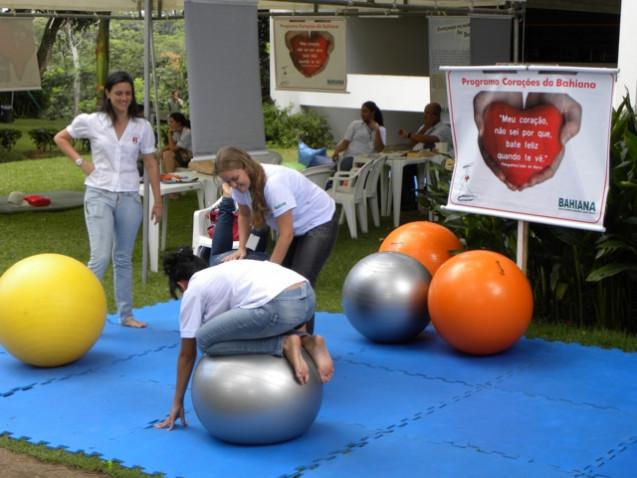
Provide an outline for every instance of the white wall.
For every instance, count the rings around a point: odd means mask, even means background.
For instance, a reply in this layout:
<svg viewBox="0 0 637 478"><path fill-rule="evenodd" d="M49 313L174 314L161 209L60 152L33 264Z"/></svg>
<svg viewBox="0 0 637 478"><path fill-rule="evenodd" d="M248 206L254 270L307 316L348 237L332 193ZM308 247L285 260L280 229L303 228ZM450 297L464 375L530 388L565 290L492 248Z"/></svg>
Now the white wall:
<svg viewBox="0 0 637 478"><path fill-rule="evenodd" d="M637 56L635 53L635 45L637 45L637 1L633 0L622 0L621 11L619 48L618 63L619 73L614 95L614 105L616 106L620 103L628 88L633 105L636 104L637 94Z"/></svg>
<svg viewBox="0 0 637 478"><path fill-rule="evenodd" d="M428 51L428 35L426 17L377 19L349 18L348 23L347 43L348 57L347 93L292 91L277 90L275 82L274 57L270 59L270 76L271 96L280 107L290 107L294 110L306 107L316 110L326 118L336 140L340 138L351 121L358 118L361 104L369 100L376 102L383 113L388 135L388 144L394 144L399 141L397 134L398 127L411 128L419 125L424 107L429 102ZM273 32L271 27L271 42Z"/></svg>

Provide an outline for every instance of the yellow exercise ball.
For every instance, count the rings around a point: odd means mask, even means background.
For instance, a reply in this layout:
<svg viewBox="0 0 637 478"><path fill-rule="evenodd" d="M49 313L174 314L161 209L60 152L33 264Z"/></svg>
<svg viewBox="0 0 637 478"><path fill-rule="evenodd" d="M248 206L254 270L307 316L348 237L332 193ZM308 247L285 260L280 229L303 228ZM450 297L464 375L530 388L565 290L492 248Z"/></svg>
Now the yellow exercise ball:
<svg viewBox="0 0 637 478"><path fill-rule="evenodd" d="M75 361L84 355L98 339L104 326L106 315L106 297L100 281L84 264L72 258L57 254L39 254L19 261L7 270L0 278L0 344L6 351L27 364L43 367L55 367Z"/></svg>

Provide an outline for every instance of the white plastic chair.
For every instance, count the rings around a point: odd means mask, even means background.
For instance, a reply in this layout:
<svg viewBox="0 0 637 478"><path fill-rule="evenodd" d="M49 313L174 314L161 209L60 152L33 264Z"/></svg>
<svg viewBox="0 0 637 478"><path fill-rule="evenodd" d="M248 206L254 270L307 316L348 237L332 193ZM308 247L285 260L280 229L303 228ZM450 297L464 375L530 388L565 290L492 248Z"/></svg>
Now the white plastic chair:
<svg viewBox="0 0 637 478"><path fill-rule="evenodd" d="M367 178L364 188L364 195L367 202L367 207L371 210L372 218L375 227L380 227L380 214L379 201L378 186L381 176L384 172L384 169L387 157L383 155L374 160L372 166L371 170Z"/></svg>
<svg viewBox="0 0 637 478"><path fill-rule="evenodd" d="M322 189L326 189L325 188L327 182L334 172L334 168L333 165L323 165L319 166L315 166L307 168L300 172Z"/></svg>
<svg viewBox="0 0 637 478"><path fill-rule="evenodd" d="M283 161L281 154L276 151L272 150L263 151L255 152L251 153L252 158L261 163L270 164L275 164L280 165Z"/></svg>
<svg viewBox="0 0 637 478"><path fill-rule="evenodd" d="M364 193L364 186L373 165L375 161L371 161L366 163L359 168L355 168L350 171L340 171L331 177L332 187L328 192L337 204L341 204L342 208L340 221L341 225L346 217L351 238L357 238L357 212L362 232L368 233L367 220L367 203Z"/></svg>
<svg viewBox="0 0 637 478"><path fill-rule="evenodd" d="M192 251L196 255L201 256L202 252L202 248L212 249L212 240L209 235L208 230L211 224L210 217L210 212L214 209L218 207L223 197L219 197L219 199L213 204L207 208L198 210L193 213ZM233 241L233 249L238 249L238 241Z"/></svg>

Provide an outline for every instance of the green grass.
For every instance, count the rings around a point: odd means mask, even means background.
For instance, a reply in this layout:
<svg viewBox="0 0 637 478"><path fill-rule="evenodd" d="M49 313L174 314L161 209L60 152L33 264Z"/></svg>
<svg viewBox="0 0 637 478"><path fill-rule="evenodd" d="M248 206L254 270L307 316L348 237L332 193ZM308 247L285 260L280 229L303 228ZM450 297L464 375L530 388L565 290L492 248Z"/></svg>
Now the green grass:
<svg viewBox="0 0 637 478"><path fill-rule="evenodd" d="M39 253L61 253L84 262L88 261L88 244L82 208L65 211L0 215L0 230L2 234L2 247L0 251L0 274L20 259ZM389 217L384 219L380 228L371 227L370 233L361 236L356 240L351 239L345 226L341 228L335 250L325 266L317 284L318 310L336 312L341 311L341 289L346 274L358 260L377 250L382 239L392 228ZM0 196L15 190L30 192L65 189L83 190L83 175L66 157L55 157L45 159L0 163ZM104 461L94 457L57 450L0 435L0 446L16 452L30 455L42 461L59 463L89 471L98 471L114 477L147 477L140 470L125 468L116 463ZM609 348L617 348L631 352L637 351L637 337L612 331L583 329L567 324L551 324L535 321L527 332L527 337L568 342L575 342ZM171 250L191 242L192 213L197 207L195 194L187 194L169 202L169 226L166 249ZM146 285L141 282L141 232L136 243L134 258L134 306L140 307L168 300L167 283L162 273L149 273ZM114 311L112 276L109 269L104 282L110 312ZM297 168L296 149L280 150L284 158L284 164ZM416 213L404 213L403 221L424 219ZM26 129L34 128L32 120L29 126L21 125Z"/></svg>
<svg viewBox="0 0 637 478"><path fill-rule="evenodd" d="M41 119L17 119L10 123L0 123L0 129L15 129L21 131L22 135L15 145L10 151L6 151L0 148L0 164L4 161L17 161L27 157L42 157L51 156L59 153L53 153L49 152L45 153L39 153L35 151L35 147L28 132L33 129L47 128L48 129L60 130L69 124L69 121L62 119L51 120Z"/></svg>
<svg viewBox="0 0 637 478"><path fill-rule="evenodd" d="M53 449L41 444L33 445L24 440L17 440L9 437L5 434L0 434L0 446L12 452L18 453L30 456L44 462L58 464L62 464L69 467L88 472L98 473L117 478L158 478L165 475L159 473L153 474L149 474L145 473L138 468L127 468L120 465L117 461L105 460L95 456L89 456L83 453L73 453L60 449Z"/></svg>

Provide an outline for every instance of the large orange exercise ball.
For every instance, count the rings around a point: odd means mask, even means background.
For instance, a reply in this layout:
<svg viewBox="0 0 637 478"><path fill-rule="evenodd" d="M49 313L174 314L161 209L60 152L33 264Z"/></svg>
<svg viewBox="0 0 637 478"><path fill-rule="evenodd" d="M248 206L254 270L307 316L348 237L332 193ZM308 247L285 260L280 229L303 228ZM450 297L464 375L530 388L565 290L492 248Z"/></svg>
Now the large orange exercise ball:
<svg viewBox="0 0 637 478"><path fill-rule="evenodd" d="M452 257L452 252L462 249L462 244L453 232L439 224L427 221L417 221L402 225L394 230L385 238L380 247L379 252L401 252L417 260L424 265L432 276L436 273L437 269L447 260Z"/></svg>
<svg viewBox="0 0 637 478"><path fill-rule="evenodd" d="M0 278L0 344L6 351L27 364L44 367L60 366L77 360L89 350L101 335L106 316L106 298L102 285L95 275L82 263L72 258L57 254L39 254L22 260L10 267Z"/></svg>
<svg viewBox="0 0 637 478"><path fill-rule="evenodd" d="M510 347L524 334L531 320L533 311L533 299L530 285L526 277L513 261L500 254L489 251L476 250L462 253L450 259L439 268L430 285L428 301L431 320L437 331L452 346L463 352L476 355L485 355L498 353Z"/></svg>

